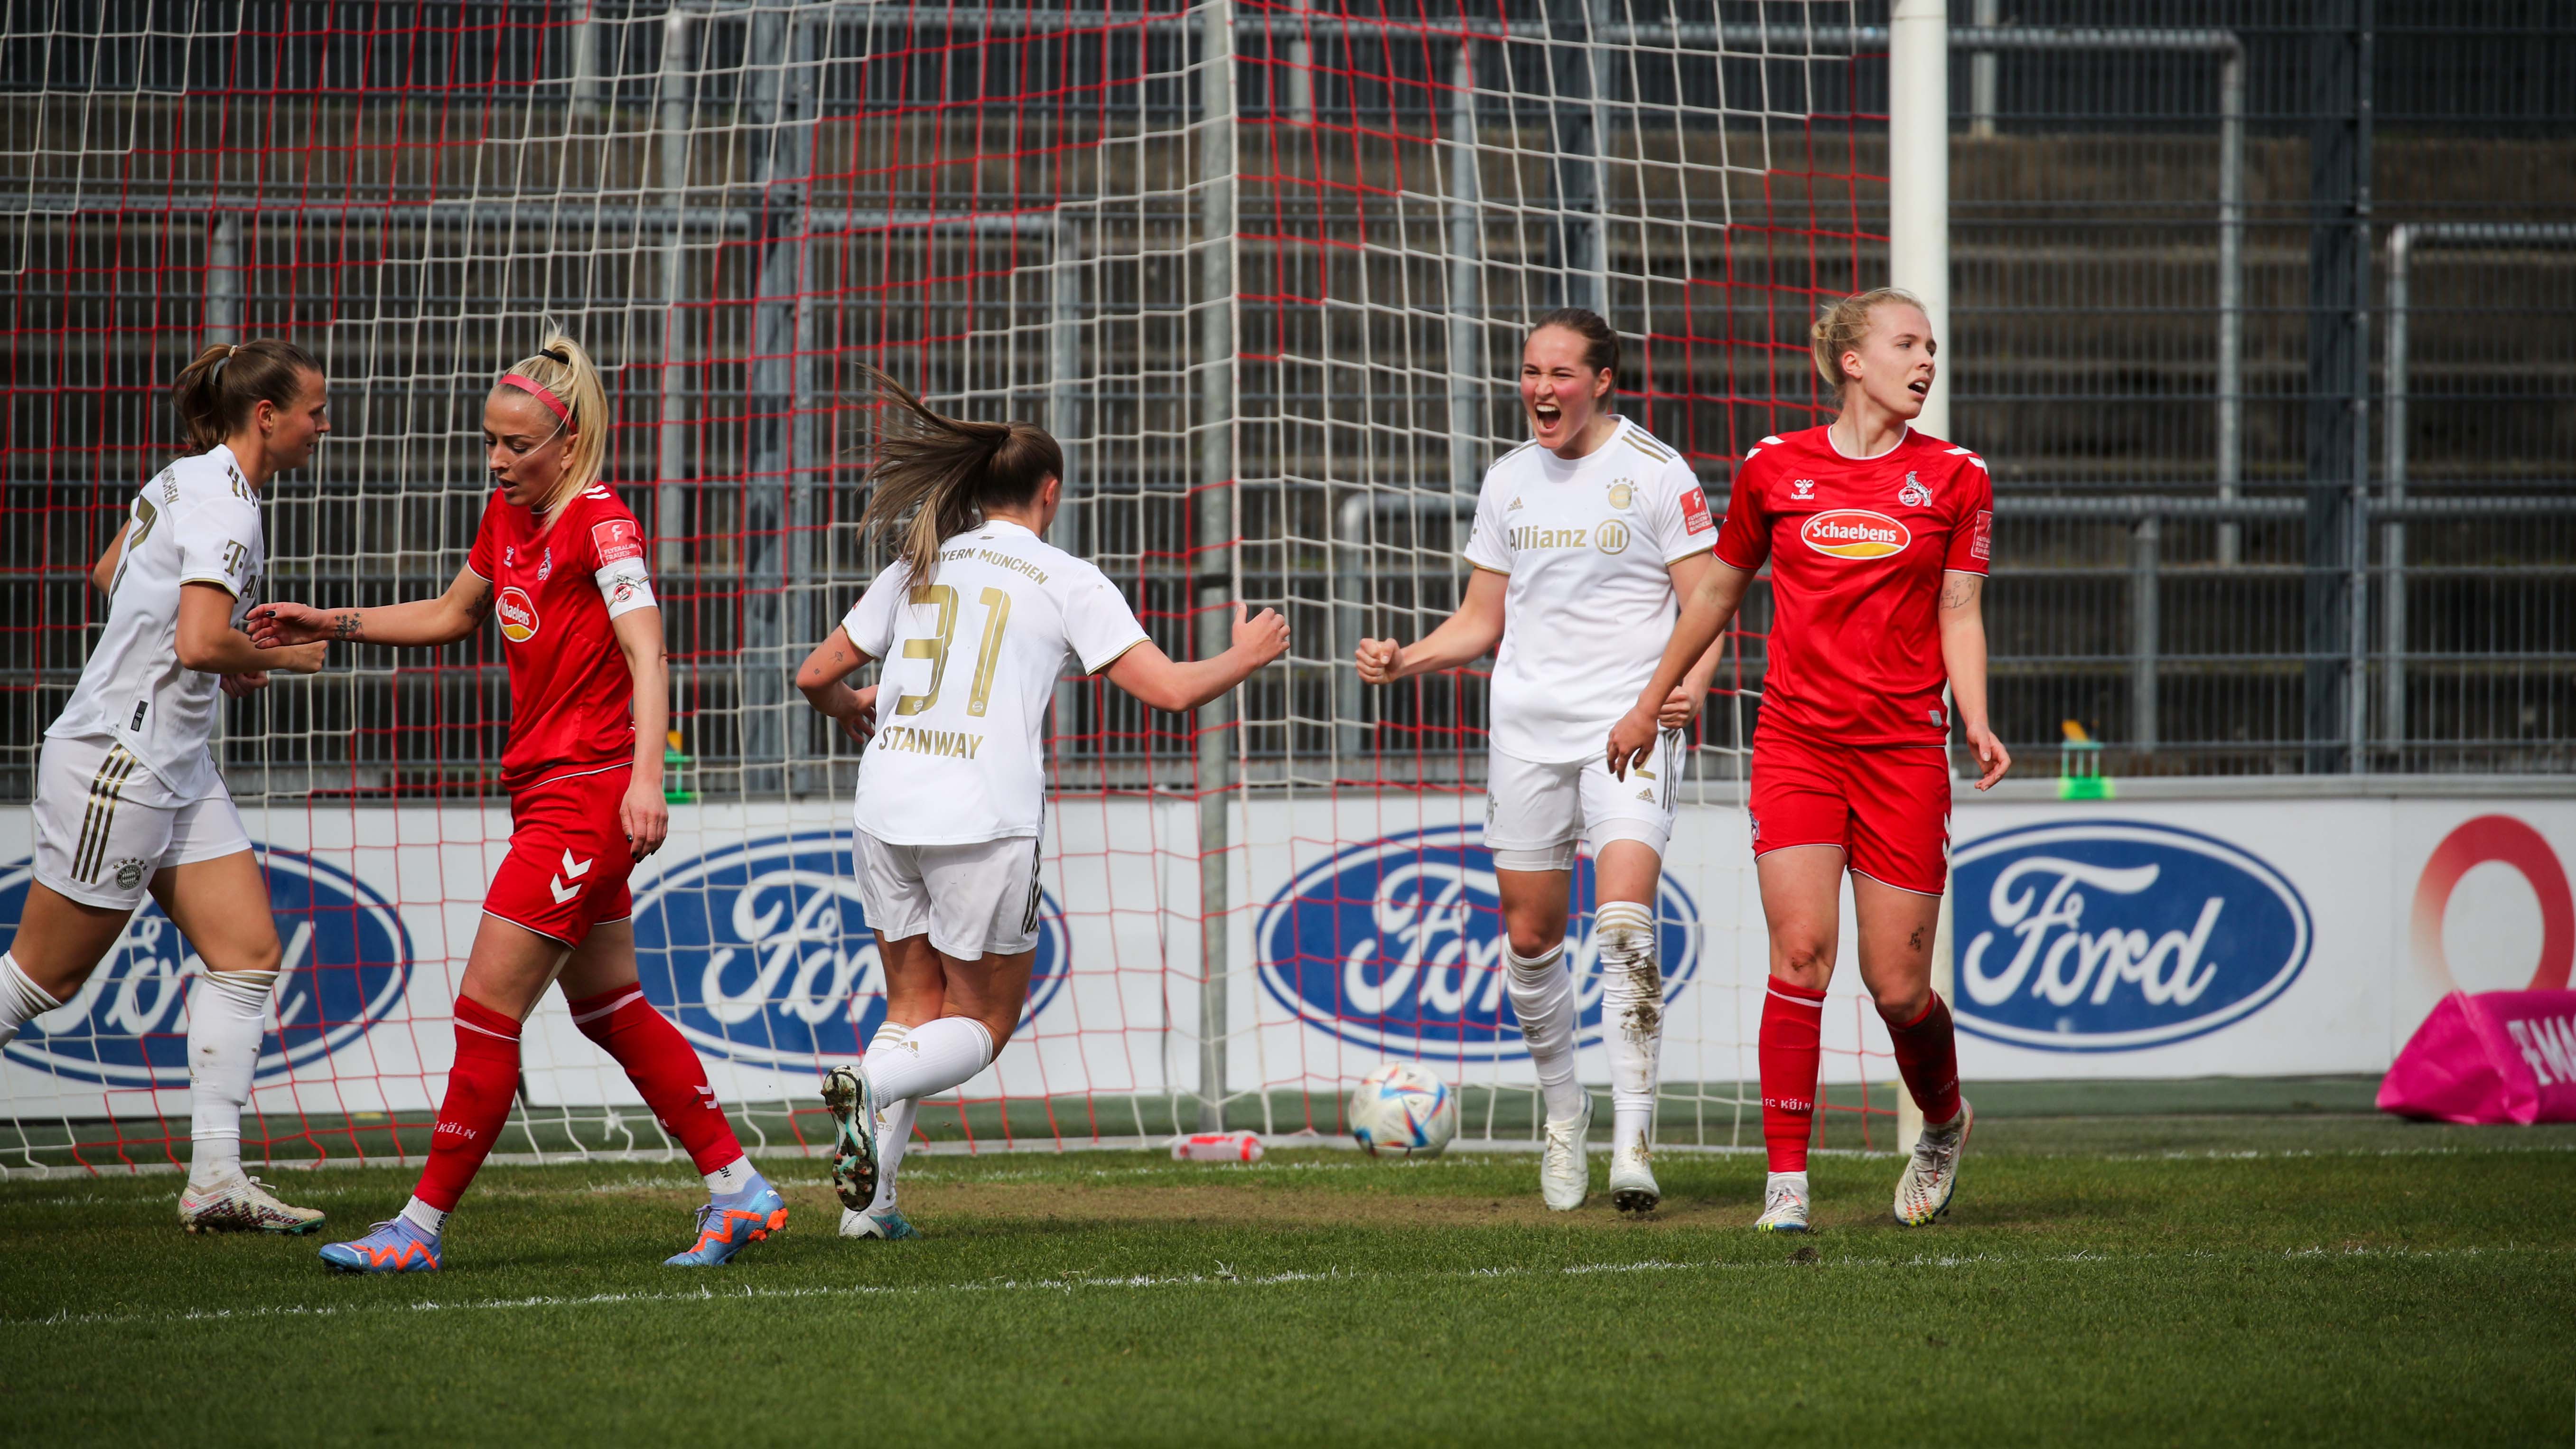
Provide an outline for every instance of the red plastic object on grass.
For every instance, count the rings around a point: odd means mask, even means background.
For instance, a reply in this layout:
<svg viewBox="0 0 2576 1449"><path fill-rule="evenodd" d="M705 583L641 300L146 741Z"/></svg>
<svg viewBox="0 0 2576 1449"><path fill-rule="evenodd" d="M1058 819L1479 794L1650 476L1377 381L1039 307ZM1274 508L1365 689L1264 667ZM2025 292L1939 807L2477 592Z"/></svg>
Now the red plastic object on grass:
<svg viewBox="0 0 2576 1449"><path fill-rule="evenodd" d="M2404 1116L2461 1123L2492 1124L2576 1121L2576 990L2454 992L2444 998L2403 1048L2383 1082L2376 1101L2380 1110Z"/></svg>

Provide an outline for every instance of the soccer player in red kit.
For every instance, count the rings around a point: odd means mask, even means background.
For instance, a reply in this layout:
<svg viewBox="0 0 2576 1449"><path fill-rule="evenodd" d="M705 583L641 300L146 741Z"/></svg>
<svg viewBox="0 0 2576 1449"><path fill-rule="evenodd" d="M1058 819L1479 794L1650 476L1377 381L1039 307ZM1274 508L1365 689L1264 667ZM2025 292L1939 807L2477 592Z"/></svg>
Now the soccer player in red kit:
<svg viewBox="0 0 2576 1449"><path fill-rule="evenodd" d="M1992 488L1985 463L1973 453L1912 429L1935 375L1935 340L1922 307L1910 295L1887 288L1836 301L1812 328L1814 362L1841 402L1833 424L1760 440L1737 471L1716 549L1732 604L1768 562L1775 610L1749 776L1753 845L1769 934L1771 969L1758 1045L1769 1175L1761 1231L1805 1231L1810 1197L1805 1168L1818 1080L1821 1011L1837 954L1839 885L1851 873L1860 974L1892 1036L1895 1060L1927 1124L1897 1184L1893 1214L1905 1225L1925 1225L1948 1209L1972 1113L1960 1094L1951 1013L1930 986L1931 951L1947 870L1951 726L1954 714L1988 789L2011 765L1988 723L1981 594L1990 559Z"/></svg>
<svg viewBox="0 0 2576 1449"><path fill-rule="evenodd" d="M465 637L494 617L504 637L513 708L501 771L514 816L510 852L495 873L455 1005L456 1054L425 1167L410 1203L364 1238L323 1248L327 1265L364 1273L439 1268L443 1225L500 1133L518 1088L522 1021L559 979L578 1028L619 1062L664 1127L686 1147L710 1188L693 1247L667 1260L671 1266L717 1265L786 1224L784 1201L748 1163L692 1047L644 998L638 983L627 875L668 833L661 772L669 699L659 610L651 591L640 524L602 479L608 407L592 361L571 340L556 335L502 377L486 402L482 427L496 484L467 564L442 598L331 613L296 604L265 604L249 616L253 636L264 648L324 639L432 648Z"/></svg>

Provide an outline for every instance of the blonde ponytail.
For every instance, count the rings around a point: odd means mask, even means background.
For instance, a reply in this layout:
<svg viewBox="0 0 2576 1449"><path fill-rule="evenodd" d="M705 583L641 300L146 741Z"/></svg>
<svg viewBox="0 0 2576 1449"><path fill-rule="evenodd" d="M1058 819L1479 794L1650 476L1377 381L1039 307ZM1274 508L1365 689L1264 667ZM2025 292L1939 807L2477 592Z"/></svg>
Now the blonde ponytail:
<svg viewBox="0 0 2576 1449"><path fill-rule="evenodd" d="M544 506L551 509L602 479L610 414L603 384L593 361L579 344L560 331L550 329L539 351L513 364L505 375L535 383L545 396L564 408L564 431L570 434L565 474Z"/></svg>

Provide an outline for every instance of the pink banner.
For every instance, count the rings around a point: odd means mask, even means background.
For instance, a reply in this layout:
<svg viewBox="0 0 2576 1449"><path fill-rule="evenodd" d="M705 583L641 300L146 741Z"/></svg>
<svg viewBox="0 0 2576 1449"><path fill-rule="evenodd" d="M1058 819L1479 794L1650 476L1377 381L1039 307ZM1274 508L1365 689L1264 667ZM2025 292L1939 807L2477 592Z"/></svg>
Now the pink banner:
<svg viewBox="0 0 2576 1449"><path fill-rule="evenodd" d="M2453 992L2444 998L2411 1038L2384 1079L2376 1102L2381 1110L2409 1117L2482 1124L2576 1121L2576 990Z"/></svg>

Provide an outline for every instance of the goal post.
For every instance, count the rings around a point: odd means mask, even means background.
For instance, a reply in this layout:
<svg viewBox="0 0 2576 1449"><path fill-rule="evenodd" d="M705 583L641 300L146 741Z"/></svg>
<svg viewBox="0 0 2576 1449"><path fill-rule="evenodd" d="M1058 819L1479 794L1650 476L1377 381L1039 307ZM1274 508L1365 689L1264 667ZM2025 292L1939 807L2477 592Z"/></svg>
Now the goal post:
<svg viewBox="0 0 2576 1449"><path fill-rule="evenodd" d="M436 593L461 565L488 488L475 448L483 392L553 321L601 359L615 415L609 474L652 533L674 679L671 840L635 877L644 989L698 1046L754 1150L803 1151L827 1140L814 1085L883 1019L881 977L849 857L855 757L783 682L884 562L855 529L875 417L854 365L882 365L946 411L1041 421L1066 447L1066 504L1050 539L1103 567L1175 658L1221 650L1236 599L1290 616L1291 657L1193 718L1154 714L1095 679L1067 678L1050 717L1044 928L1028 1017L991 1070L921 1115L926 1133L973 1147L1132 1144L1207 1124L1338 1136L1341 1094L1385 1059L1422 1060L1464 1090L1467 1140L1535 1141L1535 1091L1501 982L1499 901L1481 839L1487 697L1481 669L1372 691L1348 662L1360 636L1420 637L1456 606L1468 516L1483 467L1524 438L1513 378L1528 322L1559 304L1601 307L1628 345L1617 405L1688 459L1717 502L1754 441L1822 418L1804 338L1817 303L1883 276L1890 123L1874 111L1890 38L1847 3L1693 8L1636 0L1129 0L969 11L916 2L382 5L361 35L246 10L237 29L128 28L118 7L52 9L45 35L15 37L0 112L30 163L0 217L0 272L21 404L49 420L1 438L10 554L0 735L0 929L23 901L34 758L101 616L81 577L132 490L173 454L160 390L208 337L289 335L326 362L336 429L312 466L268 491L269 596L345 607ZM497 635L434 652L338 651L324 672L226 705L220 760L265 857L289 963L246 1130L251 1157L417 1157L449 1062L449 1006L510 821L493 781L507 715ZM1660 914L1666 981L1665 1144L1757 1145L1754 1047L1766 960L1741 798L1770 606L1759 588L1696 732ZM165 1163L185 1157L189 950L148 908L83 995L0 1052L0 1170ZM668 1152L634 1092L550 1001L531 1019L515 1152ZM1828 1142L1884 1141L1866 1092L1892 1075L1865 996L1842 980L1827 1018ZM1608 1081L1588 913L1576 915L1585 1080Z"/></svg>
<svg viewBox="0 0 2576 1449"><path fill-rule="evenodd" d="M1889 265L1891 284L1920 298L1936 338L1949 342L1949 56L1947 0L1895 0L1889 35ZM1940 903L1933 958L1933 988L1947 998L1953 991L1951 898L1945 893ZM1910 1152L1923 1124L1920 1109L1900 1077L1897 1081L1898 1112L1895 1145L1899 1152ZM1950 382L1938 376L1918 421L1933 436L1949 438Z"/></svg>

